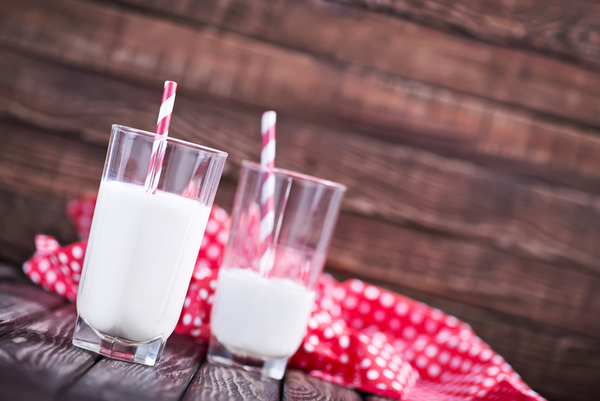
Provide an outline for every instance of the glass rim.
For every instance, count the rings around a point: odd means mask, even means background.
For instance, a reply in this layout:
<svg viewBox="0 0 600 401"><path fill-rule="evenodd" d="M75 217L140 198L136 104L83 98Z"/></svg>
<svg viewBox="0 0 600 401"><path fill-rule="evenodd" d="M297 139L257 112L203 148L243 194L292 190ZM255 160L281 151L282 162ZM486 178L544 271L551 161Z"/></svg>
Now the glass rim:
<svg viewBox="0 0 600 401"><path fill-rule="evenodd" d="M139 129L118 124L112 124L112 129L118 129L156 139L160 138L164 138L168 142L170 142L188 147L208 153L212 153L219 156L228 156L228 153L223 151L212 148L194 143L180 139L167 136L167 137L162 136L155 133Z"/></svg>
<svg viewBox="0 0 600 401"><path fill-rule="evenodd" d="M268 171L272 172L275 174L283 175L298 179L315 183L328 187L341 190L346 192L347 188L346 185L332 181L323 179L305 174L296 172L289 170L276 167L272 168L264 166L258 163L247 160L242 160L242 167L246 167L251 168L255 170Z"/></svg>

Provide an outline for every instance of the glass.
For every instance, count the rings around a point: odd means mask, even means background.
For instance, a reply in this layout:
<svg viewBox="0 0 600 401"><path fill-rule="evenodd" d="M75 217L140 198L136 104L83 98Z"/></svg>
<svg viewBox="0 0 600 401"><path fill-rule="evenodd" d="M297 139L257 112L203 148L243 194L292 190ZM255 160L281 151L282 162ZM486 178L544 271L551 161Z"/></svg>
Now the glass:
<svg viewBox="0 0 600 401"><path fill-rule="evenodd" d="M302 341L315 298L315 287L326 259L326 255L345 189L343 185L281 169L268 168L244 160L236 193L230 235L219 274L211 319L212 334L208 354L209 361L258 373L266 377L282 379L289 357L295 353ZM262 183L274 178L272 203L266 202L263 192L268 185Z"/></svg>
<svg viewBox="0 0 600 401"><path fill-rule="evenodd" d="M160 137L152 133L117 125L113 126L86 252L77 299L78 316L73 337L73 345L110 357L152 366L160 359L164 345L176 326L183 304L227 154L222 152L176 139ZM159 174L160 157L152 158L153 150L164 148L164 160ZM148 184L146 183L149 170L153 172Z"/></svg>

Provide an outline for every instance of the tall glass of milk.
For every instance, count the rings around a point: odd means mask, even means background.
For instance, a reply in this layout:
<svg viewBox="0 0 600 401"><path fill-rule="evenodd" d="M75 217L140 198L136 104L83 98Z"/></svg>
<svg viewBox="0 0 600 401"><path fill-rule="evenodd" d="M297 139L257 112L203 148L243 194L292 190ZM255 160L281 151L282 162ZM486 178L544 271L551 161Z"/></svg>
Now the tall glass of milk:
<svg viewBox="0 0 600 401"><path fill-rule="evenodd" d="M166 341L176 326L183 304L227 154L188 142L114 124L95 209L77 297L78 318L73 338L73 345L114 358L152 366L159 360ZM151 156L164 154L164 159ZM157 147L165 152L156 152Z"/></svg>
<svg viewBox="0 0 600 401"><path fill-rule="evenodd" d="M234 205L230 235L219 274L211 318L211 337L208 354L209 361L258 373L265 377L282 379L288 358L295 353L302 341L315 298L315 286L323 267L345 189L343 185L282 169L270 168L244 160L242 167Z"/></svg>

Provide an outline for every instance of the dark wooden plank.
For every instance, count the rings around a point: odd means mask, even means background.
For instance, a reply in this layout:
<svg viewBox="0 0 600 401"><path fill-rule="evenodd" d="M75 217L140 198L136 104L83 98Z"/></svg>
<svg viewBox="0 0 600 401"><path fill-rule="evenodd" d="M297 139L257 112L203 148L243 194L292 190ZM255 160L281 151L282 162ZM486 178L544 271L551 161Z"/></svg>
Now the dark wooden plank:
<svg viewBox="0 0 600 401"><path fill-rule="evenodd" d="M54 236L62 244L67 244L77 241L77 235L65 212L65 200L36 196L28 196L23 193L19 194L0 184L0 234L0 259L19 266L35 252L34 238L36 234L45 234Z"/></svg>
<svg viewBox="0 0 600 401"><path fill-rule="evenodd" d="M253 400L274 401L279 400L280 385L278 381L271 379L266 379L251 373L205 362L197 373L184 396L183 401L202 400L212 401L243 400Z"/></svg>
<svg viewBox="0 0 600 401"><path fill-rule="evenodd" d="M327 400L336 401L361 401L359 394L348 388L321 380L307 375L299 370L291 370L286 373L283 390L282 401L295 401L306 400L323 401Z"/></svg>
<svg viewBox="0 0 600 401"><path fill-rule="evenodd" d="M147 40L134 34L159 21L131 13L118 13L109 7L67 1L48 4L2 2L7 6L2 13L6 18L0 37L6 44L66 63L109 72L139 82L154 82L157 86L167 74L179 82L182 89L213 94L307 116L319 116L325 120L336 116L358 124L379 126L382 132L407 125L410 130L453 137L465 135L473 142L482 123L480 111L497 106L457 95L438 86L423 86L377 72L369 73L349 65L342 69L303 54L258 43L250 39L206 29L194 30L161 21L156 27L157 40ZM464 49L458 60L430 60L429 55L435 53L421 41L419 34L405 27L398 30L409 32L411 36L392 41L370 41L368 46L357 46L365 33L386 25L373 20L364 30L354 30L358 17L354 16L343 22L345 29L340 37L347 53L369 51L356 62L362 65L373 56L383 58L381 65L397 66L418 60L430 66L454 66L456 73L444 71L439 83L443 87L460 82L479 85L481 90L512 94L517 101L530 101L536 103L559 102L544 112L557 114L575 112L597 116L596 101L593 94L600 81L596 75L579 71L564 71L561 65L545 60L540 64L522 55L500 54L475 60L469 59L482 53L479 48ZM516 70L500 71L504 78L480 72L475 77L467 66L485 61L492 64L491 71L508 66ZM411 50L373 49L372 42L383 46L392 42L415 47ZM497 136L494 141L484 148L493 152L502 144L503 154L512 154ZM453 56L446 49L460 47L460 43L442 43L439 51L442 58ZM432 70L422 65L409 66L409 72L395 72L404 76ZM443 128L457 123L466 124L466 131ZM116 36L110 36L122 22L126 28ZM326 40L315 40L309 40L339 49ZM463 79L449 79L457 74L468 75ZM533 82L505 82L522 78ZM412 53L426 50L427 54L422 57ZM160 38L170 37L168 47ZM521 143L526 149L530 142L523 139ZM438 44L437 38L427 38L431 43ZM525 124L535 133L535 125ZM387 28L378 35L389 35ZM499 118L497 126L502 126L503 120ZM536 85L544 87L535 92ZM537 92L538 98L530 99Z"/></svg>
<svg viewBox="0 0 600 401"><path fill-rule="evenodd" d="M0 171L3 187L18 193L25 193L30 196L46 197L65 200L84 195L93 188L99 188L108 140L103 147L81 142L72 137L59 135L55 133L46 131L46 135L38 135L39 130L22 125L20 127L13 124L0 121L0 131L4 132L1 136L4 145L0 153ZM107 134L110 135L110 126L107 126Z"/></svg>
<svg viewBox="0 0 600 401"><path fill-rule="evenodd" d="M59 306L66 303L64 299L56 295L44 291L39 288L24 282L2 282L0 285L0 336L3 336L16 328L40 317Z"/></svg>
<svg viewBox="0 0 600 401"><path fill-rule="evenodd" d="M0 282L14 282L12 281L23 282L28 281L23 273L19 267L13 265L5 264L0 261Z"/></svg>
<svg viewBox="0 0 600 401"><path fill-rule="evenodd" d="M456 1L440 0L385 2L374 0L341 0L342 2L366 8L373 11L391 14L454 34L464 34L487 42L518 47L524 47L588 65L596 70L600 70L600 39L597 28L597 22L600 18L600 7L596 2L576 0L567 2L559 0L541 1L521 1L516 5L508 1L489 1L467 0Z"/></svg>
<svg viewBox="0 0 600 401"><path fill-rule="evenodd" d="M384 278L403 284L407 277L414 288L470 303L478 302L499 311L520 314L538 321L575 329L585 333L598 332L597 319L590 319L600 307L595 293L597 280L592 272L600 269L598 238L600 209L592 196L582 193L525 182L463 162L451 160L401 146L382 143L354 134L320 127L283 115L278 124L278 153L280 166L343 182L349 187L343 211L367 218L342 218L331 251L331 260L338 268L358 274L367 269L372 278ZM88 142L88 136L66 135L55 140L56 134L10 123L0 133L0 138L7 135L2 151L11 162L7 170L0 169L0 184L15 191L26 190L53 198L65 193L72 196L96 189L103 161L103 148ZM240 159L258 159L261 138L256 133L259 113L232 104L190 99L183 95L178 97L178 118L173 120L171 135L228 150L230 155L223 185L232 195ZM85 131L88 127L107 127L97 133L99 143L108 139L109 118L123 116L133 109L129 122L136 126L153 123L156 104L146 99L159 98L159 93L73 71L71 76L82 82L78 96L67 84L63 91L50 87L44 93L64 94L64 101L71 95L99 112L96 121L92 115L53 118L52 124ZM36 181L29 189L14 182L28 182L13 173L27 169L29 175L46 174L49 179ZM71 155L69 168L61 168L64 146L84 155ZM414 228L430 230L442 236L454 236L456 241L414 233ZM121 107L100 109L113 96ZM414 248L395 244L402 237L402 244L414 244ZM45 71L62 71L59 67L49 66ZM43 102L37 101L36 110L44 109ZM532 259L531 266L523 259L519 255ZM53 96L52 104L64 104ZM219 189L218 201L226 198ZM382 222L369 221L376 215ZM395 226L408 225L411 230ZM466 244L474 239L478 245ZM527 307L513 308L516 303Z"/></svg>
<svg viewBox="0 0 600 401"><path fill-rule="evenodd" d="M597 379L600 374L600 338L575 334L571 331L533 322L507 313L500 313L478 306L470 305L412 289L404 285L392 285L385 281L367 280L372 283L418 300L452 315L468 323L479 337L487 343L509 363L534 390L551 400L597 400L600 396L600 383ZM328 269L339 281L355 277L356 275ZM364 274L359 278L368 279Z"/></svg>
<svg viewBox="0 0 600 401"><path fill-rule="evenodd" d="M490 322L484 310L479 312L464 310L462 319L468 322L483 340L493 345L494 349L507 360L533 389L551 400L597 400L600 396L600 384L597 379L600 374L600 338L579 335L566 331L543 326L509 316L504 316L496 322Z"/></svg>
<svg viewBox="0 0 600 401"><path fill-rule="evenodd" d="M94 354L74 347L71 343L76 314L74 305L59 309L37 321L29 325L14 331L0 339L0 399L7 400L53 400L61 389L69 385L94 364L97 358Z"/></svg>
<svg viewBox="0 0 600 401"><path fill-rule="evenodd" d="M373 395L367 395L365 398L366 401L388 401L392 400L392 399L385 397Z"/></svg>
<svg viewBox="0 0 600 401"><path fill-rule="evenodd" d="M550 263L531 260L493 249L484 244L470 244L466 241L417 232L385 222L344 213L340 219L329 255L329 263L338 269L356 274L367 274L372 279L380 279L468 303L484 305L498 311L515 314L541 322L569 328L585 333L600 333L600 322L592 317L600 313L600 304L597 300L598 288L598 278L573 269L568 263ZM235 188L235 181L224 180L218 193L217 201L224 206L230 206ZM10 132L19 132L23 141L37 142L31 131L12 128ZM40 148L40 159L53 154L59 155L62 144L58 140L56 148L46 151ZM70 189L73 195L87 187L83 181ZM102 162L98 156L97 166L99 171ZM45 140L52 147L51 136ZM469 215L469 210L464 211L465 220ZM332 164L327 175L336 167ZM47 190L52 191L54 187L48 185ZM95 185L88 184L90 191Z"/></svg>
<svg viewBox="0 0 600 401"><path fill-rule="evenodd" d="M393 82L393 94L376 93L371 96L366 86L354 91L366 95L353 100L358 106L346 115L353 123L335 123L352 131L359 125L361 131L371 133L388 141L413 144L441 154L469 159L477 163L541 178L551 182L600 193L600 132L554 121L446 90L437 90L409 83ZM116 122L152 129L156 106L156 91L145 91L140 88L96 77L76 70L68 69L3 52L0 66L2 74L12 79L0 80L0 110L10 116L45 127L80 133L87 139L95 139L104 147L109 126ZM323 105L309 113L302 113L303 108L291 104L287 111L309 118L321 115L317 120L331 124L339 113ZM205 130L226 129L218 119L219 115L198 119L190 126ZM255 116L252 121L234 128L247 131L255 122ZM391 104L376 103L389 96L399 97ZM284 110L287 99L277 100L277 111ZM182 116L180 96L178 100L176 124ZM380 82L375 85L384 89L389 84ZM337 107L340 102L332 102L331 107ZM343 94L336 94L335 99L343 98ZM196 112L205 105L196 105ZM203 60L210 58L208 54L203 54ZM321 95L312 92L313 99ZM256 116L262 109L255 109Z"/></svg>
<svg viewBox="0 0 600 401"><path fill-rule="evenodd" d="M600 75L550 58L517 50L488 45L479 41L447 34L396 18L372 13L333 2L321 1L277 3L269 0L240 1L220 0L203 1L123 0L125 2L175 15L186 20L197 21L261 39L288 48L326 57L359 68L365 66L390 74L409 78L546 113L598 126L600 122L597 105L600 94ZM539 34L552 36L552 31L545 30L549 25L558 26L576 21L587 28L577 34L590 34L592 39L597 37L596 26L592 21L598 13L598 6L588 6L594 13L585 16L574 17L572 11L571 2L557 6L558 0L553 0L553 7L543 3L536 3L535 9L545 9L544 17L549 19L541 23ZM334 101L343 103L344 98L356 93L352 85L338 77L323 76L322 82L315 91L303 90L298 86L313 83L297 77L298 87L285 92L286 96L295 97L302 93L309 94L314 103L318 93L333 84L344 86ZM373 92L366 88L352 101L365 103L365 97L372 101ZM424 8L416 0L412 7L404 2L398 3L397 8ZM271 71L278 71L278 57L273 51ZM585 49L599 54L599 43ZM450 2L439 11L463 5ZM490 29L490 23L478 21L481 29ZM277 73L288 77L297 76L291 69L289 74L282 71ZM523 32L522 21L516 20L512 24L520 24L519 35ZM310 69L306 69L303 75L314 79ZM538 15L529 22L537 25L540 21ZM511 7L516 14L525 7ZM251 73L239 72L241 77L248 77ZM427 1L429 6L442 0ZM381 106L392 102L388 97ZM365 113L361 107L353 112ZM489 1L482 6L473 8L489 7ZM229 82L223 86L233 86L235 82ZM496 13L495 5L489 12ZM243 65L260 65L248 62ZM453 11L451 15L461 14Z"/></svg>
<svg viewBox="0 0 600 401"><path fill-rule="evenodd" d="M449 238L433 233L412 230L387 223L349 214L341 214L328 255L328 266L335 270L413 289L472 305L485 306L493 310L590 335L600 337L600 279L600 275L591 275L574 269L568 264L550 264L508 254L504 252L457 238Z"/></svg>
<svg viewBox="0 0 600 401"><path fill-rule="evenodd" d="M123 400L179 400L187 388L205 353L206 347L196 343L191 338L181 335L173 334L168 340L161 360L153 367L148 367L136 364L104 358L94 366L65 393L60 395L62 400L110 400L114 401Z"/></svg>
<svg viewBox="0 0 600 401"><path fill-rule="evenodd" d="M407 147L374 140L356 133L314 125L282 113L278 125L278 165L344 183L349 187L344 206L345 210L364 215L376 216L392 222L409 224L464 238L473 238L492 246L539 260L562 261L600 271L600 237L596 233L600 226L600 207L594 196L560 187L551 187L464 162L437 156ZM49 85L47 100L33 91L23 99L31 99L38 111L24 114L41 124L48 120L53 127L82 133L81 139L106 143L111 122L120 121L142 128L152 129L156 108L154 99L160 97L160 92L145 90L135 86L43 64L51 75L44 80L41 74L38 86L63 78L65 85ZM193 100L183 94L178 97L177 119L173 119L171 132L173 136L228 150L230 154L224 177L235 176L241 159L259 160L260 138L256 133L260 113L256 110L205 98ZM7 146L20 141L31 141L37 136L19 129L20 140L9 140L13 129L8 129L0 135L6 135L6 153L16 153L20 150ZM101 171L100 150L95 157L89 159L84 169ZM71 94L77 103L86 105L72 115L65 103ZM39 183L35 190L52 193L51 179ZM79 89L75 90L65 80L65 74L79 82ZM12 179L0 177L0 183L18 188ZM39 110L47 109L52 118L40 118ZM60 149L45 152L49 155L60 155ZM84 114L85 106L98 112ZM52 135L48 135L47 144L53 146ZM11 171L19 171L16 164Z"/></svg>

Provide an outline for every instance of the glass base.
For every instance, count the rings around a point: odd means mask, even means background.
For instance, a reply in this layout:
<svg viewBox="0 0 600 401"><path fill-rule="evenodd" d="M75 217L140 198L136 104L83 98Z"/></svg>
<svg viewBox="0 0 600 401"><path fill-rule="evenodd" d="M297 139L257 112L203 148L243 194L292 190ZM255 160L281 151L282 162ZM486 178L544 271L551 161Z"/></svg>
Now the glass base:
<svg viewBox="0 0 600 401"><path fill-rule="evenodd" d="M266 360L237 353L229 349L217 340L215 336L211 334L207 356L209 362L247 371L253 373L261 375L263 377L279 380L283 378L288 360L290 358L279 358Z"/></svg>
<svg viewBox="0 0 600 401"><path fill-rule="evenodd" d="M147 342L134 342L125 340L117 337L104 334L90 327L82 316L78 315L72 342L76 346L112 358L124 361L132 362L150 366L154 366L160 359L166 342L160 337Z"/></svg>

